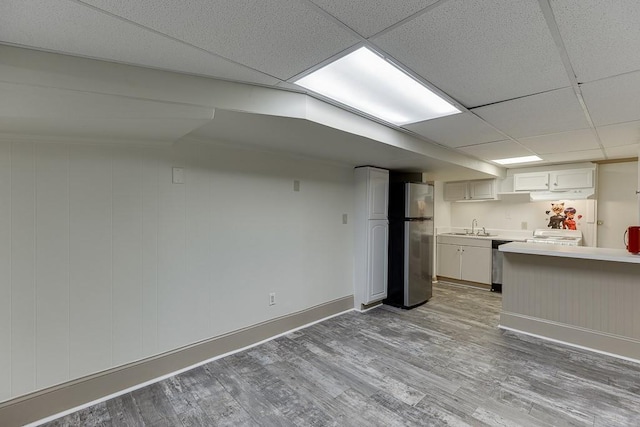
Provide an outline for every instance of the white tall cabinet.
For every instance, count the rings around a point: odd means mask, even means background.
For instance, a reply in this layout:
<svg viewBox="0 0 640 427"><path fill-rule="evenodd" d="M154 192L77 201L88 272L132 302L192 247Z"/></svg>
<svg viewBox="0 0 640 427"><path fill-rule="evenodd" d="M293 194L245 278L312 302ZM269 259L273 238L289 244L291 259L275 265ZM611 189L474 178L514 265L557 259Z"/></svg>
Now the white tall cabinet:
<svg viewBox="0 0 640 427"><path fill-rule="evenodd" d="M384 299L387 295L388 249L388 222L387 215L388 203L389 171L372 167L360 167L355 169L355 218L354 222L355 234L355 269L354 286L355 308L361 309L368 305Z"/></svg>

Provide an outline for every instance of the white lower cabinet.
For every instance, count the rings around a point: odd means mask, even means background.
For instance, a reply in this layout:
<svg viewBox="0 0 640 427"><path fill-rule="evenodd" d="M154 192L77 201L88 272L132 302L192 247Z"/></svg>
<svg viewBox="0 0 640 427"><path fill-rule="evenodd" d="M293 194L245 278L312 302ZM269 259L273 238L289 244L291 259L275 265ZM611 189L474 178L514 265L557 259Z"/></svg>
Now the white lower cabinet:
<svg viewBox="0 0 640 427"><path fill-rule="evenodd" d="M387 254L388 242L388 224L386 220L371 220L369 225L368 238L369 242L368 265L368 276L365 304L386 298L387 294L388 260Z"/></svg>
<svg viewBox="0 0 640 427"><path fill-rule="evenodd" d="M491 246L491 240L467 238L451 238L452 240L438 236L437 253L438 266L437 275L444 277L490 285L491 285L491 265L492 261ZM464 242L469 244L460 244Z"/></svg>

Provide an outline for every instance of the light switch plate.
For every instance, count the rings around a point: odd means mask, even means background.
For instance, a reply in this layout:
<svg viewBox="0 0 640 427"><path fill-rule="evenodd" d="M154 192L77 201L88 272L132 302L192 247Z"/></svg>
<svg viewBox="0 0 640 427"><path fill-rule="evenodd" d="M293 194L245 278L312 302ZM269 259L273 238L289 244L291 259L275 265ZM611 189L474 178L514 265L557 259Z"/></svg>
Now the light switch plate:
<svg viewBox="0 0 640 427"><path fill-rule="evenodd" d="M175 184L184 184L185 180L184 172L184 168L180 167L174 167L172 170L172 182Z"/></svg>

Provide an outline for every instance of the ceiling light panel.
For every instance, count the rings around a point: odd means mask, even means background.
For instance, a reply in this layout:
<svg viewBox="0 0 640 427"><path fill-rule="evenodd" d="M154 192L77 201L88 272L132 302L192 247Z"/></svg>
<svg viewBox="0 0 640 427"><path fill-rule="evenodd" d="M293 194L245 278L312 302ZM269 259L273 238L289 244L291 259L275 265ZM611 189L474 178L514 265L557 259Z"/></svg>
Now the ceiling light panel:
<svg viewBox="0 0 640 427"><path fill-rule="evenodd" d="M533 155L532 156L528 156L512 158L507 158L492 160L493 162L498 163L502 165L506 165L519 164L535 162L542 161L540 157Z"/></svg>
<svg viewBox="0 0 640 427"><path fill-rule="evenodd" d="M456 107L431 91L425 86L368 48L363 47L313 72L294 82L297 84L321 95L360 111L397 125L402 125L455 114L460 112Z"/></svg>

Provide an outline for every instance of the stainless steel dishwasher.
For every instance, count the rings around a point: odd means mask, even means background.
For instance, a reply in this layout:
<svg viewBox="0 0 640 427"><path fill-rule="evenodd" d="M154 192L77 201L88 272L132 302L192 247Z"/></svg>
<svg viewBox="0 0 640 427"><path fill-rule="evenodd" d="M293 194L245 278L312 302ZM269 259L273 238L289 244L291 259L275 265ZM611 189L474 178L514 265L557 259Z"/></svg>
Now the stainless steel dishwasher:
<svg viewBox="0 0 640 427"><path fill-rule="evenodd" d="M503 253L499 251L498 247L503 244L512 242L507 240L492 240L492 280L491 291L496 292L501 292L502 290L503 257Z"/></svg>

